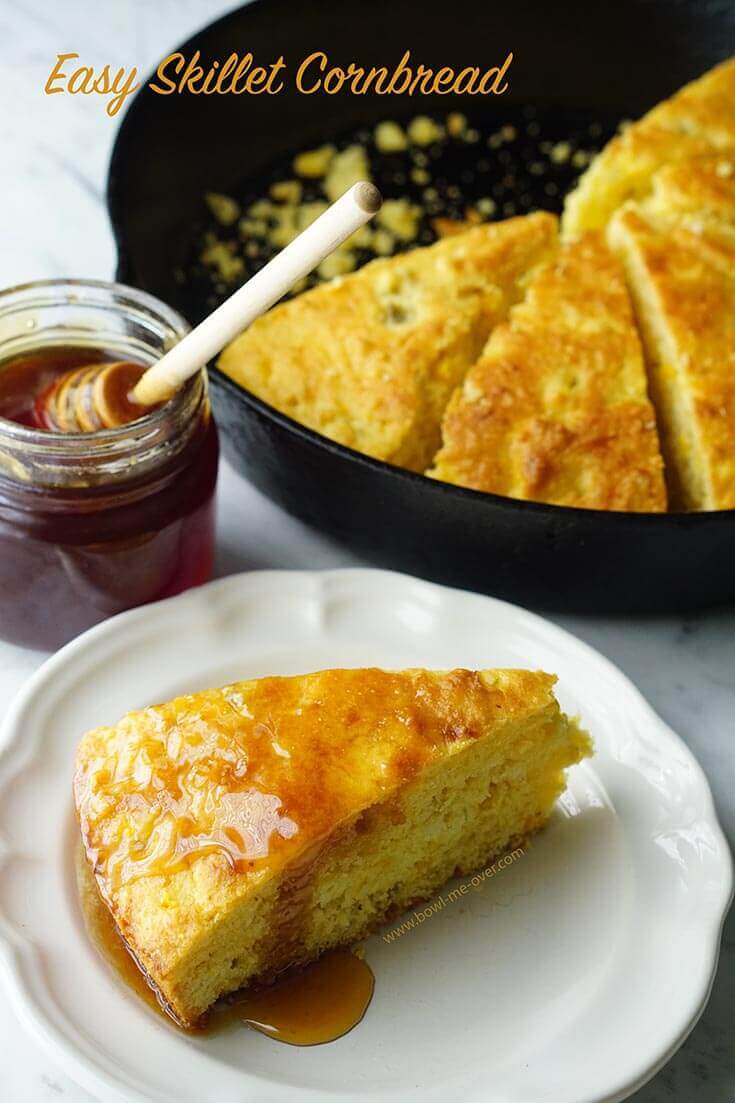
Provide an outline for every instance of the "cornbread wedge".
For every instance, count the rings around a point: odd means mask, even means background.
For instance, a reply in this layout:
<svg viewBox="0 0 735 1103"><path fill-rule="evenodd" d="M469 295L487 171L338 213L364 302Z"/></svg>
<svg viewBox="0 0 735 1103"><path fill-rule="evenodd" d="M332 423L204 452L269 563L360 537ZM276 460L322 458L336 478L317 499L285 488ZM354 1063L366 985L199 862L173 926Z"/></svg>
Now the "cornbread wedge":
<svg viewBox="0 0 735 1103"><path fill-rule="evenodd" d="M721 244L727 249L735 246L735 151L732 156L721 155L663 167L654 177L652 193L640 206L640 210L658 227L681 227L699 236L707 247L716 248Z"/></svg>
<svg viewBox="0 0 735 1103"><path fill-rule="evenodd" d="M507 496L570 506L611 510L658 511L666 509L666 494L654 412L647 395L645 369L623 271L599 234L591 233L562 248L556 257L535 272L523 302L512 309L509 321L494 330L483 353L454 394L443 419L443 444L428 475L447 482Z"/></svg>
<svg viewBox="0 0 735 1103"><path fill-rule="evenodd" d="M644 197L649 191L654 173L666 163L679 163L721 151L732 154L735 150L735 58L726 61L683 88L668 100L659 104L613 139L595 159L566 200L562 226L565 237L574 236L586 230L603 228L617 208L630 199Z"/></svg>
<svg viewBox="0 0 735 1103"><path fill-rule="evenodd" d="M651 392L657 411L672 503L676 509L707 510L735 508L735 247L725 218L705 219L698 233L684 220L678 223L674 208L656 217L631 204L616 214L610 225L610 241L624 262L646 348Z"/></svg>
<svg viewBox="0 0 735 1103"><path fill-rule="evenodd" d="M556 221L553 215L541 213L483 226L399 256L370 263L360 271L307 292L267 313L223 351L218 363L221 370L252 393L308 427L368 455L419 471L425 468L438 446L441 415L452 391L480 351L491 329L521 295L523 277L556 243Z"/></svg>
<svg viewBox="0 0 735 1103"><path fill-rule="evenodd" d="M428 897L455 872L467 872L523 841L544 823L565 784L564 769L592 752L589 737L562 713L552 691L554 676L524 671L337 670L287 678L271 677L198 693L127 715L117 726L95 729L83 738L76 757L75 798L85 852L121 935L169 1009L182 1025L193 1026L218 997L342 944L350 944L411 903Z"/></svg>

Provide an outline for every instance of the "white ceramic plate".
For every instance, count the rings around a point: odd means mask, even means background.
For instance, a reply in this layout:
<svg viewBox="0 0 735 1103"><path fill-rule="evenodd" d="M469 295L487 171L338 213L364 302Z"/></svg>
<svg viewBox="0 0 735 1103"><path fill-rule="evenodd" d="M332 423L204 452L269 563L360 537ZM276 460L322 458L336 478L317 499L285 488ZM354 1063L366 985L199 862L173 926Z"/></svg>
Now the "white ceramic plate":
<svg viewBox="0 0 735 1103"><path fill-rule="evenodd" d="M600 655L558 628L509 604L378 571L347 570L326 573L264 572L232 577L166 602L119 616L71 643L40 670L14 705L5 725L0 762L0 968L17 1014L71 1076L104 1101L154 1100L169 1103L280 1103L325 1099L493 1099L494 1103L581 1103L621 1100L650 1076L679 1045L704 1008L716 964L722 919L731 894L732 868L704 776L684 744L655 715L628 680ZM109 970L86 939L75 895L72 853L75 832L70 791L73 751L81 732L155 700L245 677L371 664L389 667L526 666L558 672L561 704L580 717L596 739L596 757L570 772L569 788L550 825L521 859L393 943L373 937L367 955L376 975L376 994L365 1020L350 1034L329 1046L297 1049L240 1028L211 1038L189 1039L141 1004Z"/></svg>

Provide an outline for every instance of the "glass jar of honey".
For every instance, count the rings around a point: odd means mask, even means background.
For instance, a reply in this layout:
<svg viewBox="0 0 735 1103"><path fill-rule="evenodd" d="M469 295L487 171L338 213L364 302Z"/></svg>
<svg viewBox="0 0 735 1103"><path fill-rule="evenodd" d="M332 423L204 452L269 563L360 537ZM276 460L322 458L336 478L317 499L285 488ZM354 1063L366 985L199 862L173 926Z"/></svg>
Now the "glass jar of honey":
<svg viewBox="0 0 735 1103"><path fill-rule="evenodd" d="M214 499L218 460L217 432L210 411L205 372L193 377L172 399L136 420L112 429L78 433L51 432L38 427L32 412L40 394L61 374L83 364L120 360L148 367L188 331L183 317L149 295L121 285L95 281L41 281L0 292L0 638L26 646L51 650L111 614L177 593L206 581L212 572L214 538Z"/></svg>

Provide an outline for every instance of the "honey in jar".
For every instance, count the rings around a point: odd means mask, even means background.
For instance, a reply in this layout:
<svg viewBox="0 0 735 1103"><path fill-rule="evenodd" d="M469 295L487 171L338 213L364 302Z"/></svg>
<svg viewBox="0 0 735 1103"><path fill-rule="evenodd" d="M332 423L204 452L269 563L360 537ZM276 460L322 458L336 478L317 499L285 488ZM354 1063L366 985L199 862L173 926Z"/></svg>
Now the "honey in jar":
<svg viewBox="0 0 735 1103"><path fill-rule="evenodd" d="M188 331L184 319L150 296L119 285L88 281L47 281L0 293L0 637L21 645L51 650L111 614L177 593L206 581L211 576L214 540L214 500L218 459L217 432L210 412L205 373L193 377L172 399L128 424L91 433L49 432L38 415L39 399L60 375L86 363L121 360L147 368Z"/></svg>

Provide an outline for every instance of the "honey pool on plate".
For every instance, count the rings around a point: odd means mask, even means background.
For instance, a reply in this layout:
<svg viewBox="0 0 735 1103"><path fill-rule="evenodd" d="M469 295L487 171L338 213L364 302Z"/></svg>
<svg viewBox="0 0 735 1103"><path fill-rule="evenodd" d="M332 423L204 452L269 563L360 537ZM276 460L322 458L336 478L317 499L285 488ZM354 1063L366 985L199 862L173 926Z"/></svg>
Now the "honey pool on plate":
<svg viewBox="0 0 735 1103"><path fill-rule="evenodd" d="M277 1041L298 1046L309 1046L333 1041L345 1035L361 1021L371 1001L375 983L372 971L366 961L353 950L340 949L327 953L306 968L290 971L272 984L253 988L222 1001L213 1008L197 1032L206 1034L221 1030L233 1023L243 1024ZM80 905L90 940L107 964L129 989L150 1008L171 1022L175 1022L117 930L109 910L100 895L81 843L76 850L76 874Z"/></svg>

